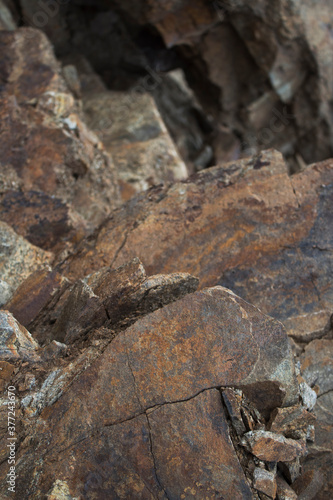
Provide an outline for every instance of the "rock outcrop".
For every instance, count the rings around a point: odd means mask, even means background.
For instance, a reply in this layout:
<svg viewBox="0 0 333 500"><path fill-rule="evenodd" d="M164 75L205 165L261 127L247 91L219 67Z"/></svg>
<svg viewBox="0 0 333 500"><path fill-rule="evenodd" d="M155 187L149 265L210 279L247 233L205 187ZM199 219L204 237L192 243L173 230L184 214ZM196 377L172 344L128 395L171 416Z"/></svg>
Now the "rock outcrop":
<svg viewBox="0 0 333 500"><path fill-rule="evenodd" d="M325 1L300 3L279 0L273 5L263 0L212 2L202 0L62 2L0 0L0 181L0 498L75 499L289 499L327 500L333 493L333 381L332 377L333 329L333 169L332 152L331 32L330 14Z"/></svg>

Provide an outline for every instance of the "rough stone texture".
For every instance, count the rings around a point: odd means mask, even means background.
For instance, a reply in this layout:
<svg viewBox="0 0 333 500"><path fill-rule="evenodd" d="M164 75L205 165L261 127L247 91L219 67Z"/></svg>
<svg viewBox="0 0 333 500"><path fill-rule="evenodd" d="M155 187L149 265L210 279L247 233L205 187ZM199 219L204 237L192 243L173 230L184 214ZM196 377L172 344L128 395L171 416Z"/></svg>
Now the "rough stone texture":
<svg viewBox="0 0 333 500"><path fill-rule="evenodd" d="M320 471L313 470L306 472L299 477L292 485L293 489L295 490L298 495L298 500L308 500L317 499L320 491L322 487L324 479Z"/></svg>
<svg viewBox="0 0 333 500"><path fill-rule="evenodd" d="M273 499L275 499L277 490L276 478L274 473L261 468L257 467L254 472L254 478L253 485L255 489Z"/></svg>
<svg viewBox="0 0 333 500"><path fill-rule="evenodd" d="M66 242L73 245L82 239L85 235L87 231L86 225L83 219L66 204L59 199L41 192L31 191L26 192L6 190L2 197L0 193L0 220L8 223L19 234L23 236L34 245L38 246L46 250L51 250L56 252L64 249Z"/></svg>
<svg viewBox="0 0 333 500"><path fill-rule="evenodd" d="M1 358L10 361L20 359L32 361L38 361L39 358L36 352L39 346L27 330L19 324L11 314L7 311L0 311L0 337L1 341L0 350L0 354Z"/></svg>
<svg viewBox="0 0 333 500"><path fill-rule="evenodd" d="M52 262L54 255L30 244L27 240L17 234L7 224L0 221L0 268L2 281L7 284L6 295L3 299L6 303L17 288L30 274L39 269L48 268L48 264Z"/></svg>
<svg viewBox="0 0 333 500"><path fill-rule="evenodd" d="M333 391L333 339L319 339L313 341L307 345L303 353L300 357L302 375L312 388L316 384L319 388L318 396L331 391Z"/></svg>
<svg viewBox="0 0 333 500"><path fill-rule="evenodd" d="M309 325L314 320L317 329L317 312L327 311L327 322L330 318L333 302L332 275L332 243L333 225L331 206L333 170L331 161L316 164L290 178L281 156L277 152L267 151L260 156L201 172L184 183L178 183L168 188L159 188L133 200L113 214L91 241L83 245L75 256L66 263L65 272L72 276L79 276L83 267L89 272L97 268L101 260L119 265L138 255L149 273L183 271L198 276L202 287L220 284L229 288L267 313L298 328L298 317L303 322L305 314Z"/></svg>
<svg viewBox="0 0 333 500"><path fill-rule="evenodd" d="M277 496L278 500L297 500L298 497L297 494L288 484L283 478L278 476L277 479Z"/></svg>
<svg viewBox="0 0 333 500"><path fill-rule="evenodd" d="M22 28L12 32L0 32L0 42L1 50L6 52L7 57L1 59L0 67L1 77L1 103L0 110L2 139L0 149L0 159L3 177L0 181L1 192L7 189L30 191L32 190L55 196L65 203L69 202L75 211L92 227L101 222L103 218L116 204L118 198L117 187L111 160L97 138L80 119L79 109L60 74L60 68L54 56L52 48L45 36L40 31L29 28ZM64 223L61 229L68 238L68 224ZM33 195L26 195L28 199L27 205L33 202ZM58 218L62 217L61 212L65 209L60 207Z"/></svg>
<svg viewBox="0 0 333 500"><path fill-rule="evenodd" d="M244 447L259 459L271 462L292 462L295 458L303 456L306 454L305 442L285 438L278 434L267 431L258 430L260 431L251 431L245 434L241 442Z"/></svg>
<svg viewBox="0 0 333 500"><path fill-rule="evenodd" d="M309 427L313 427L314 423L316 422L316 418L302 406L293 406L295 407L281 408L276 409L272 412L270 421L268 425L270 431L274 432L281 433L286 437L296 439L306 438L309 432Z"/></svg>
<svg viewBox="0 0 333 500"><path fill-rule="evenodd" d="M139 85L130 92L117 92L105 91L101 93L90 93L83 96L83 108L88 126L95 131L112 157L121 183L122 199L127 200L137 192L145 190L154 185L169 181L175 181L187 178L188 174L185 165L179 156L162 120L152 97L147 92L147 87L159 84L151 77L152 83L148 80L146 84Z"/></svg>
<svg viewBox="0 0 333 500"><path fill-rule="evenodd" d="M111 498L182 498L190 495L199 498L215 498L220 495L227 499L240 498L251 499L252 495L231 439L219 388L227 386L251 387L265 396L268 402L279 393L282 404L288 405L296 400L298 389L287 337L280 323L264 315L228 290L218 287L192 293L145 316L126 329L120 329L111 342L112 331L105 329L110 338L105 345L98 340L81 351L77 359L72 356L78 351L68 352L69 360L61 359L51 369L36 374L35 386L31 387L31 376L21 374L18 383L22 396L21 404L27 433L30 437L39 436L34 450L28 442L19 449L18 474L25 477L24 484L18 481L18 493L23 498L27 490L37 499L62 490L74 497L94 494ZM142 283L156 283L156 277L147 279L140 263L135 261L115 272L103 270L81 281L104 300L114 288L111 277L124 285L118 300L127 295L141 296ZM53 347L44 347L41 352L41 359L49 359L50 351L66 353L66 347L55 343ZM158 278L157 283L171 295L170 281ZM291 439L279 444L289 450ZM140 312L136 301L132 301L133 309ZM5 467L2 463L0 471L3 475ZM292 448L301 454L296 444Z"/></svg>
<svg viewBox="0 0 333 500"><path fill-rule="evenodd" d="M233 130L237 130L244 138L243 149L260 149L274 145L289 155L301 155L307 163L322 160L332 155L332 133L333 127L331 106L333 75L331 69L331 55L333 48L331 33L332 12L326 0L315 1L307 0L301 4L295 0L278 0L273 6L266 0L205 2L204 0L172 0L162 3L153 1L149 2L124 1L116 0L122 14L133 23L149 24L158 29L168 47L177 46L187 61L193 82L208 110L215 114L218 123L224 122ZM289 116L288 120L277 120L277 113L283 113L284 106Z"/></svg>

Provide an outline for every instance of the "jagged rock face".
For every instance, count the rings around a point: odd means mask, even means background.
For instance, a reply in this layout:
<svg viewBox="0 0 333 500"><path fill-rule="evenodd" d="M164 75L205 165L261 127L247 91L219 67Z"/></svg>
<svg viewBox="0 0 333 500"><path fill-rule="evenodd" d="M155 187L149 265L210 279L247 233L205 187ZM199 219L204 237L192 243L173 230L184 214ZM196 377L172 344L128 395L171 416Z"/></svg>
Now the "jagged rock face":
<svg viewBox="0 0 333 500"><path fill-rule="evenodd" d="M329 321L333 303L332 278L332 244L333 224L330 203L332 195L332 162L328 161L311 166L301 173L289 178L286 166L279 154L269 151L256 158L211 169L191 178L188 182L175 184L168 188L158 188L132 201L114 213L95 235L94 239L81 246L77 254L69 259L64 268L69 275L79 276L83 267L89 272L97 267L100 259L119 265L138 255L150 273L181 270L199 276L201 287L219 284L228 287L267 313L287 322L289 328L293 328L293 336L300 338L315 330L323 331ZM306 314L307 331L303 331Z"/></svg>
<svg viewBox="0 0 333 500"><path fill-rule="evenodd" d="M127 319L136 314L136 322L127 328L108 330L112 324L105 317L103 330L92 327L84 349L75 336L67 337L70 349L68 362L64 356L64 346L57 341L36 352L44 362L34 363L17 375L16 382L21 389L21 411L25 428L22 432L22 439L28 433L30 441L37 439L34 451L26 442L18 450L19 458L18 472L26 481L18 484L18 493L24 498L28 490L36 499L53 494L61 487L71 498L95 495L100 498L180 498L189 491L198 498L222 496L226 498L253 498L246 474L240 464L237 440L232 442L227 417L232 413L229 405L227 414L222 403L220 389L227 386L240 386L233 406L237 414L244 415L242 434L251 430L274 436L278 443L281 461L289 460L290 449L301 455L305 449L305 433L299 441L262 430L264 421L251 402L260 396L266 402L265 409L293 405L298 399L298 386L287 336L281 324L263 314L228 290L218 287L194 293L195 279L188 277L145 278L142 266L137 260L107 276L103 270L87 280L101 299L110 297L109 288L115 291L115 282L123 283L122 296L127 302ZM79 319L82 301L74 289L71 293L77 308L73 307L72 320ZM150 294L139 292L145 282L150 283ZM231 401L234 392L228 388L223 399ZM59 298L61 310L66 311L66 304ZM52 365L48 365L53 350L55 358ZM65 325L60 313L57 321ZM45 334L49 330L44 318ZM2 464L0 470L2 475L6 467ZM303 429L301 421L294 425ZM34 384L29 373L34 374ZM248 391L250 400L244 396Z"/></svg>
<svg viewBox="0 0 333 500"><path fill-rule="evenodd" d="M333 45L330 29L332 15L326 1L314 2L310 0L303 2L280 0L272 4L267 0L213 2L198 0L191 2L187 0L163 2L134 2L130 0L117 2L120 10L134 23L149 23L158 29L168 47L178 45L195 68L206 67L206 78L220 93L217 114L221 113L221 120L228 123L231 129L243 133L245 147L255 150L275 145L288 155L298 153L308 162L321 160L330 156L332 151L332 135L333 125L330 105L333 79L331 70ZM274 126L274 112L287 104L290 115L288 122ZM246 93L241 78L246 80Z"/></svg>
<svg viewBox="0 0 333 500"><path fill-rule="evenodd" d="M54 56L52 48L45 36L39 31L28 28L23 28L12 32L0 31L1 52L6 54L6 58L1 58L1 103L0 107L2 140L0 148L1 174L0 180L1 194L10 188L13 192L11 198L6 194L3 202L5 206L4 220L17 219L15 227L20 231L24 225L23 235L27 236L36 229L36 224L43 225L43 221L24 221L23 207L32 212L36 202L33 198L39 197L34 214L38 220L41 210L38 204L45 205L45 213L49 210L49 205L70 202L72 209L72 215L68 214L68 207L56 207L61 221L52 221L52 215L45 214L49 234L45 235L49 245L55 245L60 237L79 239L83 223L90 228L101 222L104 217L118 203L118 194L112 161L97 138L86 126L81 119L78 105L69 91L60 73L60 67ZM30 194L31 190L45 193L44 195ZM50 200L46 195L56 196L59 200ZM25 196L17 191L27 191Z"/></svg>

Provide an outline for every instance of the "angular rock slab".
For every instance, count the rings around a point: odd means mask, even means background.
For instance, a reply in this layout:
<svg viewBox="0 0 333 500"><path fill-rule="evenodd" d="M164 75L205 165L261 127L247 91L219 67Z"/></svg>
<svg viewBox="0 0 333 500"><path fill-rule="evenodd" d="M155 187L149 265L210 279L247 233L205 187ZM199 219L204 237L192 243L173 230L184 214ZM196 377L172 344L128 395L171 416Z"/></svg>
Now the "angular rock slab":
<svg viewBox="0 0 333 500"><path fill-rule="evenodd" d="M128 329L119 333L95 362L78 376L57 402L43 410L37 422L37 433L42 437L35 453L43 455L45 465L40 467L48 488L58 479L78 485L82 478L78 464L96 463L108 454L116 461L114 440L105 448L104 434L124 424L129 427L140 419L149 424L145 439L150 439L157 476L169 498L181 498L187 487L199 492L197 498L214 498L215 491L231 500L235 490L243 498L249 498L247 485L238 473L239 469L235 456L226 451L231 448L225 422L221 397L216 388L227 386L251 387L252 393L258 392L267 398L268 405L278 397L279 404L292 404L297 396L297 386L289 342L282 325L222 287L217 287L191 294L140 319ZM132 456L139 445L129 429L124 438L117 437L115 441L133 448ZM21 475L27 477L31 474L28 458L22 455ZM67 476L57 470L60 455L63 460ZM175 457L175 465L173 469L168 461L168 448ZM68 467L66 452L70 453L73 470ZM94 442L92 451L87 452L90 442ZM209 484L214 484L215 490L208 491ZM143 473L147 484L150 473ZM103 444L96 444L99 435ZM82 470L91 470L87 464ZM225 444L218 446L219 439Z"/></svg>
<svg viewBox="0 0 333 500"><path fill-rule="evenodd" d="M186 272L199 277L201 286L223 285L258 307L264 312L282 321L288 320L288 330L292 329L295 336L301 335L305 321L310 332L318 329L318 312L326 316L325 323L329 321L333 305L333 218L332 214L333 180L333 160L309 166L304 172L290 177L280 153L270 150L257 157L210 169L190 178L187 182L174 184L171 188L157 188L123 206L119 211L115 211L95 235L94 240L84 243L77 254L65 263L65 273L79 278L84 268L87 273L97 269L102 261L113 262L116 267L135 257L140 258L148 274Z"/></svg>

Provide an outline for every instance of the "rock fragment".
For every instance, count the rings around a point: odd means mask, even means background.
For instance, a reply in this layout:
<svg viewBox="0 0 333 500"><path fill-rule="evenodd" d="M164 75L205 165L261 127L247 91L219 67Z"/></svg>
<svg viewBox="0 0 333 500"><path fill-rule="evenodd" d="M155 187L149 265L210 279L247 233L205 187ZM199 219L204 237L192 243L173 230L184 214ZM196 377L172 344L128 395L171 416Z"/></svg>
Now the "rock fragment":
<svg viewBox="0 0 333 500"><path fill-rule="evenodd" d="M270 462L290 462L297 458L306 455L306 447L304 442L285 438L284 436L268 431L259 430L257 431L251 431L245 434L241 442L244 447L259 459Z"/></svg>
<svg viewBox="0 0 333 500"><path fill-rule="evenodd" d="M277 477L277 499L280 500L297 500L298 497L297 494L282 477L278 476Z"/></svg>
<svg viewBox="0 0 333 500"><path fill-rule="evenodd" d="M270 498L275 499L277 490L277 486L275 474L264 469L258 467L254 469L253 480L253 487L260 492L266 495Z"/></svg>
<svg viewBox="0 0 333 500"><path fill-rule="evenodd" d="M277 408L272 412L270 421L268 424L268 429L272 432L283 434L285 437L295 439L306 439L309 433L309 428L312 429L316 421L315 416L307 411L303 406L292 406L294 407L282 408Z"/></svg>

